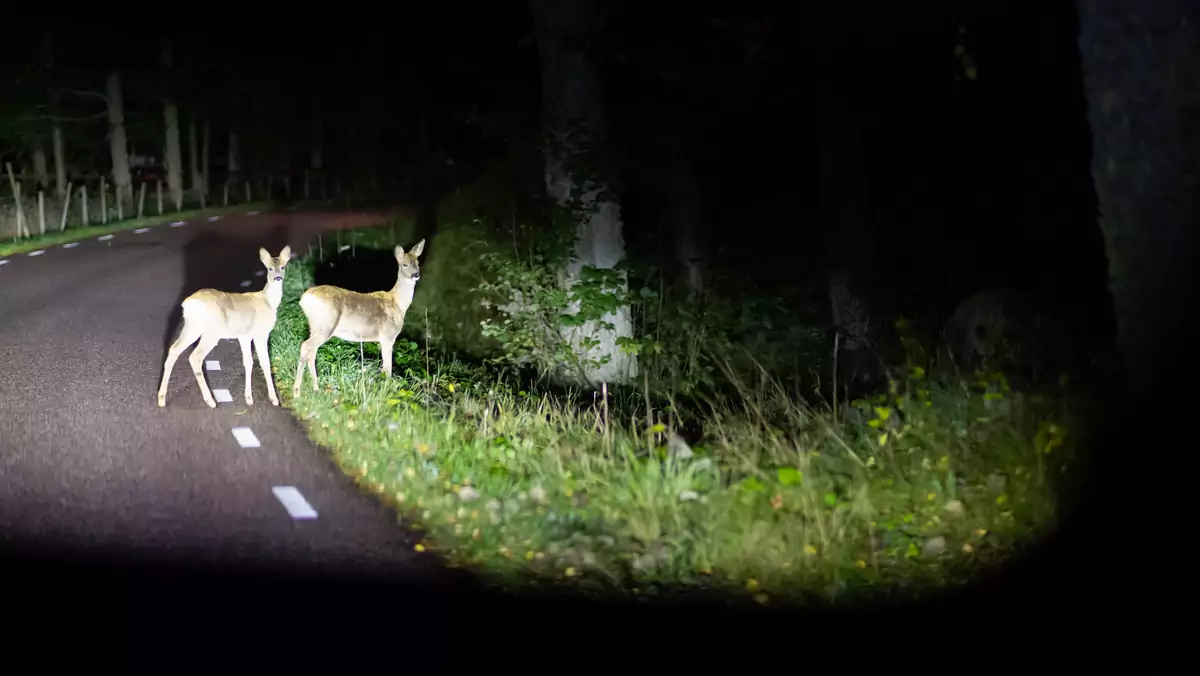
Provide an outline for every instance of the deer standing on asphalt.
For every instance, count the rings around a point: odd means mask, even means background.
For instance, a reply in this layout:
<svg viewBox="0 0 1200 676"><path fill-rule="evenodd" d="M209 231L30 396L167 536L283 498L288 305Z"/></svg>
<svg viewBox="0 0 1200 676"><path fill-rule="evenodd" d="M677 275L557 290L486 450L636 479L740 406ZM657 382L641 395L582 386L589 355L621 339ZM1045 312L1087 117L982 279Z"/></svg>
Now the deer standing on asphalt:
<svg viewBox="0 0 1200 676"><path fill-rule="evenodd" d="M294 396L299 397L305 366L307 364L314 392L319 391L316 367L316 356L319 348L332 337L353 342L378 342L382 353L382 373L390 379L393 346L403 327L406 313L412 302L416 284L420 277L418 257L422 254L425 240L421 239L407 254L400 245L395 247L394 254L399 265L397 281L392 290L360 293L329 285L315 286L304 292L299 303L307 318L310 334L308 339L302 344L293 391Z"/></svg>
<svg viewBox="0 0 1200 676"><path fill-rule="evenodd" d="M181 352L199 339L199 343L188 358L206 404L213 409L216 405L202 370L205 358L221 339L237 339L241 346L245 376L245 402L252 406L251 380L253 365L250 345L253 341L272 405L279 405L272 377L268 351L269 336L276 323L277 310L282 298L284 270L291 256L290 246L285 246L278 257L271 257L267 250L259 248L260 260L267 269L266 283L263 289L254 292L236 293L203 288L182 301L183 325L177 338L168 351L158 395L158 406L164 407L170 374Z"/></svg>

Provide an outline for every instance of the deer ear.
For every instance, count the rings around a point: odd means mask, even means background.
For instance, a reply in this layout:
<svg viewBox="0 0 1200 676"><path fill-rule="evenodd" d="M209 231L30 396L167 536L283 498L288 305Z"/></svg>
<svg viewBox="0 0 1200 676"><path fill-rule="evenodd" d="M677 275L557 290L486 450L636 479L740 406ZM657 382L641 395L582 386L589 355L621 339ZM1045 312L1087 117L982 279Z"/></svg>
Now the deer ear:
<svg viewBox="0 0 1200 676"><path fill-rule="evenodd" d="M402 263L402 260L404 255L404 251L402 246L398 245L394 247L394 255L398 263Z"/></svg>
<svg viewBox="0 0 1200 676"><path fill-rule="evenodd" d="M419 256L422 254L425 241L426 240L422 239L411 249L412 256Z"/></svg>
<svg viewBox="0 0 1200 676"><path fill-rule="evenodd" d="M271 263L271 257L268 251L264 248L260 248L259 252L260 260L265 267L270 267Z"/></svg>
<svg viewBox="0 0 1200 676"><path fill-rule="evenodd" d="M285 246L281 252L279 256L281 266L286 264L290 260L291 256L291 251L290 246Z"/></svg>

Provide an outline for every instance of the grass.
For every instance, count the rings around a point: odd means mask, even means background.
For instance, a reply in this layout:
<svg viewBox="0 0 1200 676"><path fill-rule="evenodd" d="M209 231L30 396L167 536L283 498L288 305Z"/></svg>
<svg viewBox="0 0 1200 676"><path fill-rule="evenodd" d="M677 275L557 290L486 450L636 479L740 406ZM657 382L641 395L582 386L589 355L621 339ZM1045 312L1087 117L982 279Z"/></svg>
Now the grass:
<svg viewBox="0 0 1200 676"><path fill-rule="evenodd" d="M691 588L729 590L766 602L838 601L959 584L998 564L1052 529L1058 515L1057 490L1078 445L1065 399L1013 391L1002 374L977 374L968 380L931 378L918 369L866 400L840 404L837 417L827 406L806 403L765 371L727 372L728 395L713 395L702 416L703 436L690 447L668 429L675 417L647 416L640 392L616 392L608 405L593 405L592 399L538 387L402 337L396 345L392 380L381 378L378 347L332 340L318 353L319 393L306 388L297 401L290 396L300 344L308 330L296 299L312 283L315 260L306 256L291 265L271 347L279 390L316 442L328 448L346 473L428 535L417 549L437 551L455 565L472 567L504 586L549 582L597 592ZM437 304L429 301L410 310L410 325L436 325ZM422 270L432 283L433 259Z"/></svg>
<svg viewBox="0 0 1200 676"><path fill-rule="evenodd" d="M256 209L268 209L272 204L264 201L231 206L181 211L163 215L131 219L100 225L69 228L63 231L55 231L29 238L0 243L0 256L18 255L48 247L86 239L91 237L169 222L219 215Z"/></svg>

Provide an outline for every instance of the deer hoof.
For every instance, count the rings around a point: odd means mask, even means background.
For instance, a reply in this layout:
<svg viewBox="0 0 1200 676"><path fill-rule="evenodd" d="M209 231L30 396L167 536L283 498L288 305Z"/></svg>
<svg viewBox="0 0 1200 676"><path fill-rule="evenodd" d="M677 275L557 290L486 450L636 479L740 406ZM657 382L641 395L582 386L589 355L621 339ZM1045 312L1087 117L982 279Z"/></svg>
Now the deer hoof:
<svg viewBox="0 0 1200 676"><path fill-rule="evenodd" d="M157 403L158 407L165 407L165 396L161 395L157 398Z"/></svg>
<svg viewBox="0 0 1200 676"><path fill-rule="evenodd" d="M277 398L274 398L270 400L274 406L279 406L280 404Z"/></svg>

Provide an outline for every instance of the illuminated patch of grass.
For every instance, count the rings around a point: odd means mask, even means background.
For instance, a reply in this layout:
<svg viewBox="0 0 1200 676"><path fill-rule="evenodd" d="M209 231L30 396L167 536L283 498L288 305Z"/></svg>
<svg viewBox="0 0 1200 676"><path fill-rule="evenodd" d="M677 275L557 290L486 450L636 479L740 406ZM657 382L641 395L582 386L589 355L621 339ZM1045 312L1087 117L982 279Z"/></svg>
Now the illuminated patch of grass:
<svg viewBox="0 0 1200 676"><path fill-rule="evenodd" d="M86 227L75 227L62 231L55 231L29 238L0 243L0 256L15 255L102 235L177 221L256 210L263 210L271 208L271 202L256 202L233 206L183 211L149 217L129 219L104 225L94 225Z"/></svg>
<svg viewBox="0 0 1200 676"><path fill-rule="evenodd" d="M319 352L320 393L306 389L298 401L290 396L300 342L308 335L304 317L294 302L311 280L311 260L304 259L290 276L271 345L279 390L317 442L330 449L347 474L429 534L421 546L508 582L550 580L601 590L687 585L736 589L760 599L847 599L865 593L902 591L964 582L1053 527L1056 516L1055 488L1076 447L1062 403L1012 391L1001 374L979 375L967 382L932 382L920 372L870 400L841 406L839 418L795 400L768 377L749 387L733 382L739 398L714 404L704 420L704 437L685 458L663 424L631 415L605 426L602 409L564 395L522 387L485 368L465 365L408 339L397 342L392 381L382 380L377 348L332 340ZM631 403L618 394L612 411L632 411Z"/></svg>

